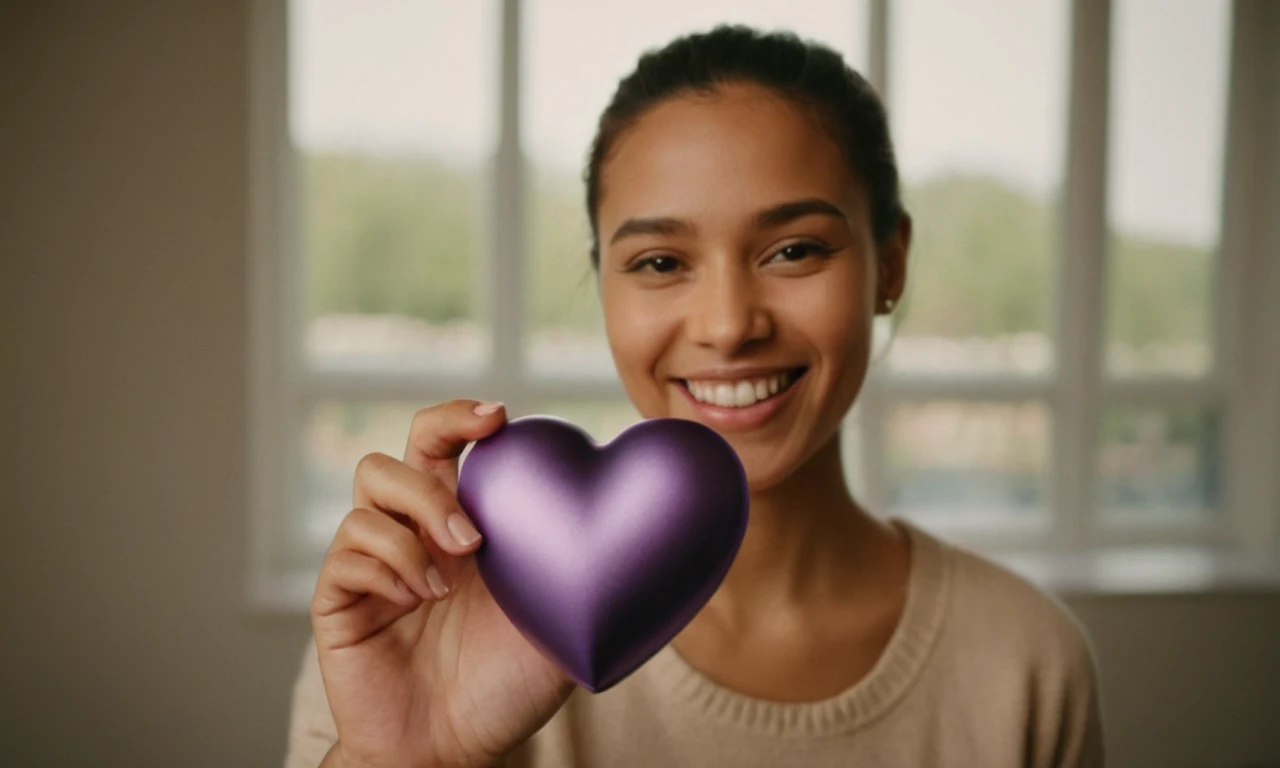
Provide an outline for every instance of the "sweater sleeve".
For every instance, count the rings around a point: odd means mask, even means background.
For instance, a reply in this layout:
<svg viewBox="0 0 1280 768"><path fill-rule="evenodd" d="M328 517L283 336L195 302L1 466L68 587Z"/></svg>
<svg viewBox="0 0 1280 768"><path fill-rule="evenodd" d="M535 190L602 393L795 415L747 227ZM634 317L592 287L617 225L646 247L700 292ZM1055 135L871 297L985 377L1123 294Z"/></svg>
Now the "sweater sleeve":
<svg viewBox="0 0 1280 768"><path fill-rule="evenodd" d="M311 640L307 645L302 656L299 674L294 684L285 768L314 768L319 765L338 738L336 727L330 711L320 672L315 642Z"/></svg>
<svg viewBox="0 0 1280 768"><path fill-rule="evenodd" d="M1066 677L1063 695L1057 753L1053 768L1101 768L1105 763L1098 676L1088 637L1077 624L1068 635L1065 651L1065 667Z"/></svg>

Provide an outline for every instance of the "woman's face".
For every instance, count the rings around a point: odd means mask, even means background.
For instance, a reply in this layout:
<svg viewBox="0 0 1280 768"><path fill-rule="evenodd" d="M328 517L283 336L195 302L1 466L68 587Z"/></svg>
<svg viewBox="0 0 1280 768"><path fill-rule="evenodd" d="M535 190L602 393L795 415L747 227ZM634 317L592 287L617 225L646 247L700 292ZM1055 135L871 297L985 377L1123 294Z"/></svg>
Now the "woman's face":
<svg viewBox="0 0 1280 768"><path fill-rule="evenodd" d="M647 112L618 138L603 168L598 213L601 293L609 342L623 385L642 417L680 417L701 422L723 435L738 452L753 491L766 489L786 478L833 436L861 387L868 365L872 320L878 300L900 296L908 228L877 257L865 193L839 149L813 115L763 87L737 84L721 87L714 96L675 97Z"/></svg>

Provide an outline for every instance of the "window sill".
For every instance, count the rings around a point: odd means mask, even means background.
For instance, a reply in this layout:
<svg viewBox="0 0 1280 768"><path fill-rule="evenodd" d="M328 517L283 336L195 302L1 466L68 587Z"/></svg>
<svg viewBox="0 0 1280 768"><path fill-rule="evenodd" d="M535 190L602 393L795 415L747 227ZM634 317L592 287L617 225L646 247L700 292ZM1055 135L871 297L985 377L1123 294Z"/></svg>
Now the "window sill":
<svg viewBox="0 0 1280 768"><path fill-rule="evenodd" d="M1064 596L1091 596L1174 595L1230 593L1280 593L1280 559L1200 547L1181 546L1177 547L1110 548L1084 552L1061 553L1041 552L989 553L989 557L1028 579L1045 590Z"/></svg>

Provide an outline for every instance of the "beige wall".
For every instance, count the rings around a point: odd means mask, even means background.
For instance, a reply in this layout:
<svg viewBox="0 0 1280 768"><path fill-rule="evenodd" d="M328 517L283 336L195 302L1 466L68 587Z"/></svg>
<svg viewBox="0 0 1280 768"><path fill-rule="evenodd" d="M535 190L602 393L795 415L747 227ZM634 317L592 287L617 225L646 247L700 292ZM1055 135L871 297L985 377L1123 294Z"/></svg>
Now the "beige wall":
<svg viewBox="0 0 1280 768"><path fill-rule="evenodd" d="M0 2L0 337L3 355L0 400L6 407L0 485L6 492L0 538L0 764L19 766L249 766L277 764L283 750L288 688L307 628L305 619L252 617L241 604L245 543L246 9L227 0L82 3ZM1149 597L1087 597L1072 602L1094 635L1103 673L1114 766L1234 766L1280 760L1280 594Z"/></svg>
<svg viewBox="0 0 1280 768"><path fill-rule="evenodd" d="M308 628L303 620L252 618L240 602L246 536L245 311L246 10L227 0L90 3L0 2L0 96L3 112L0 130L0 311L4 356L4 524L0 531L4 608L0 616L0 766L248 766L272 764L282 752L287 687Z"/></svg>

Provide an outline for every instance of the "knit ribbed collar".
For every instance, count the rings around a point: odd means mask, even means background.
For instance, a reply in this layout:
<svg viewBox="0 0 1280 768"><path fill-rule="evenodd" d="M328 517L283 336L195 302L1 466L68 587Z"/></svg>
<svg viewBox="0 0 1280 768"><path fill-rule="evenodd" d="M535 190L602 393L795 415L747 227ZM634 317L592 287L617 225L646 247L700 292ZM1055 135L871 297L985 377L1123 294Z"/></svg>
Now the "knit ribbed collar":
<svg viewBox="0 0 1280 768"><path fill-rule="evenodd" d="M952 577L945 546L929 534L901 519L891 521L907 534L911 551L906 600L901 618L881 656L868 674L842 692L822 701L797 703L756 699L720 685L693 668L669 643L637 672L663 691L671 706L688 707L695 718L774 737L809 737L847 733L877 718L899 701L918 677L940 631Z"/></svg>

